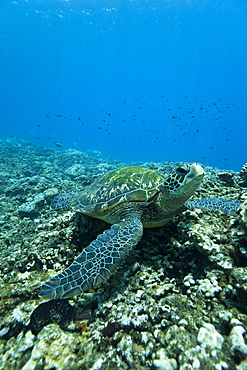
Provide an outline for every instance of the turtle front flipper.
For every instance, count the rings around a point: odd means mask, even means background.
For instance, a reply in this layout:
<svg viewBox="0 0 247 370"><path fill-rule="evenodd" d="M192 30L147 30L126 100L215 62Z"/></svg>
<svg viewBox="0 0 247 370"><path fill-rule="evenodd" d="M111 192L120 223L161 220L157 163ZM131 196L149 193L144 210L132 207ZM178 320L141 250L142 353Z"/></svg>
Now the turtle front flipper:
<svg viewBox="0 0 247 370"><path fill-rule="evenodd" d="M137 244L141 237L143 232L143 227L138 215L134 215L127 218L118 224L114 224L111 228L99 235L96 240L89 244L68 268L44 284L41 288L40 297L48 299L69 298L89 289L98 287L112 275L124 259L126 259L133 247Z"/></svg>
<svg viewBox="0 0 247 370"><path fill-rule="evenodd" d="M73 192L64 193L57 196L53 199L51 204L51 208L57 211L62 211L69 210L73 201L75 198L80 192L73 191Z"/></svg>
<svg viewBox="0 0 247 370"><path fill-rule="evenodd" d="M225 213L225 214L232 215L240 208L241 203L239 200L235 200L220 198L212 198L208 197L210 198L202 198L191 201L188 201L184 204L190 209L199 208L204 209L210 211L215 211L219 210Z"/></svg>

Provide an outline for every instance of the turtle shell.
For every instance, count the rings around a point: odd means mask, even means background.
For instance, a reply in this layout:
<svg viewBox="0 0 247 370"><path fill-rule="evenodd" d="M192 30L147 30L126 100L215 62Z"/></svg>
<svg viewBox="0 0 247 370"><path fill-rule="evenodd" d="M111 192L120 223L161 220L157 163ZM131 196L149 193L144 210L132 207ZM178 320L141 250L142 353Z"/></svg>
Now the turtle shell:
<svg viewBox="0 0 247 370"><path fill-rule="evenodd" d="M157 171L145 168L133 166L127 166L108 172L97 179L75 198L72 204L72 207L75 211L84 213L96 217L100 217L105 215L117 206L123 203L132 202L149 202L159 194L161 185L164 183L165 176Z"/></svg>

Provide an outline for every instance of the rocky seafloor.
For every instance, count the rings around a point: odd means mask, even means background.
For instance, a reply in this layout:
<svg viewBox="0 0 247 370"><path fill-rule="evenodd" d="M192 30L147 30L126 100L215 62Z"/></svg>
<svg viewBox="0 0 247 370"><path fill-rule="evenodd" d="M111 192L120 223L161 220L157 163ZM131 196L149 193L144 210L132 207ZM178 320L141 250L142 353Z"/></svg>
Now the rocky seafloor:
<svg viewBox="0 0 247 370"><path fill-rule="evenodd" d="M231 216L218 212L212 213L200 210L188 210L176 216L165 226L153 229L145 229L143 237L129 258L111 279L101 288L68 300L74 314L55 309L52 316L60 318L34 332L29 324L32 313L43 301L37 296L41 285L69 265L77 255L109 225L99 220L70 212L58 213L51 210L50 203L54 196L61 192L83 189L102 173L126 164L105 157L96 150L84 153L74 150L60 151L38 147L30 143L15 139L0 140L0 257L0 369L49 370L79 369L86 370L143 369L180 370L201 369L206 370L247 369L247 217L246 213L247 195L247 165L238 173L204 166L207 176L194 197L218 197L241 200L242 206L236 214ZM168 173L174 166L172 162L156 163L134 163ZM48 306L40 315L47 315Z"/></svg>

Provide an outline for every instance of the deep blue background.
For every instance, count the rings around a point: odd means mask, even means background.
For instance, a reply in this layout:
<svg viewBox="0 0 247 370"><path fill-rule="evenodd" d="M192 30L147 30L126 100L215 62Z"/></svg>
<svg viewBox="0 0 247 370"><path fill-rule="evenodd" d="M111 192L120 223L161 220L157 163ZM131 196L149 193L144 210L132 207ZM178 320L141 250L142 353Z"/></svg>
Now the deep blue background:
<svg viewBox="0 0 247 370"><path fill-rule="evenodd" d="M54 142L63 144L62 150L72 148L84 151L90 149L100 150L106 155L129 162L138 160L145 161L197 161L224 169L240 170L246 160L247 118L247 0L232 0L134 1L80 1L2 0L0 4L0 139L12 135L42 145L56 148Z"/></svg>

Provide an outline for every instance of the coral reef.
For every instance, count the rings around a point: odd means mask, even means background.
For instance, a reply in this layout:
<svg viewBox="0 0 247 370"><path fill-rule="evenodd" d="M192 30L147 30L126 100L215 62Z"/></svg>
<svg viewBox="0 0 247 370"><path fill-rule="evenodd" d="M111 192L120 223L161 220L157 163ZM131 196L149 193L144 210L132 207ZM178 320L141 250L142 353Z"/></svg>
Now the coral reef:
<svg viewBox="0 0 247 370"><path fill-rule="evenodd" d="M64 370L70 369L111 370L118 369L215 370L233 369L244 370L247 366L247 345L246 340L247 318L247 201L244 166L239 174L206 167L207 178L195 197L218 197L241 200L241 209L234 215L198 210L188 210L176 216L164 227L144 230L144 236L124 265L109 281L106 285L96 291L82 294L70 301L75 311L75 319L61 327L61 317L63 313L58 306L43 326L38 328L38 334L34 335L30 329L30 317L43 302L37 297L41 284L69 265L77 254L100 233L109 226L102 221L69 212L56 213L49 207L54 196L65 191L77 191L94 180L100 174L125 164L104 157L98 152L83 153L73 150L59 151L38 147L26 142L15 143L10 140L0 140L0 188L1 192L0 211L0 369L23 370L51 369ZM167 162L138 164L167 173L177 164Z"/></svg>
<svg viewBox="0 0 247 370"><path fill-rule="evenodd" d="M244 187L247 187L247 163L243 165L241 170L239 174L239 178L240 178L239 184Z"/></svg>

